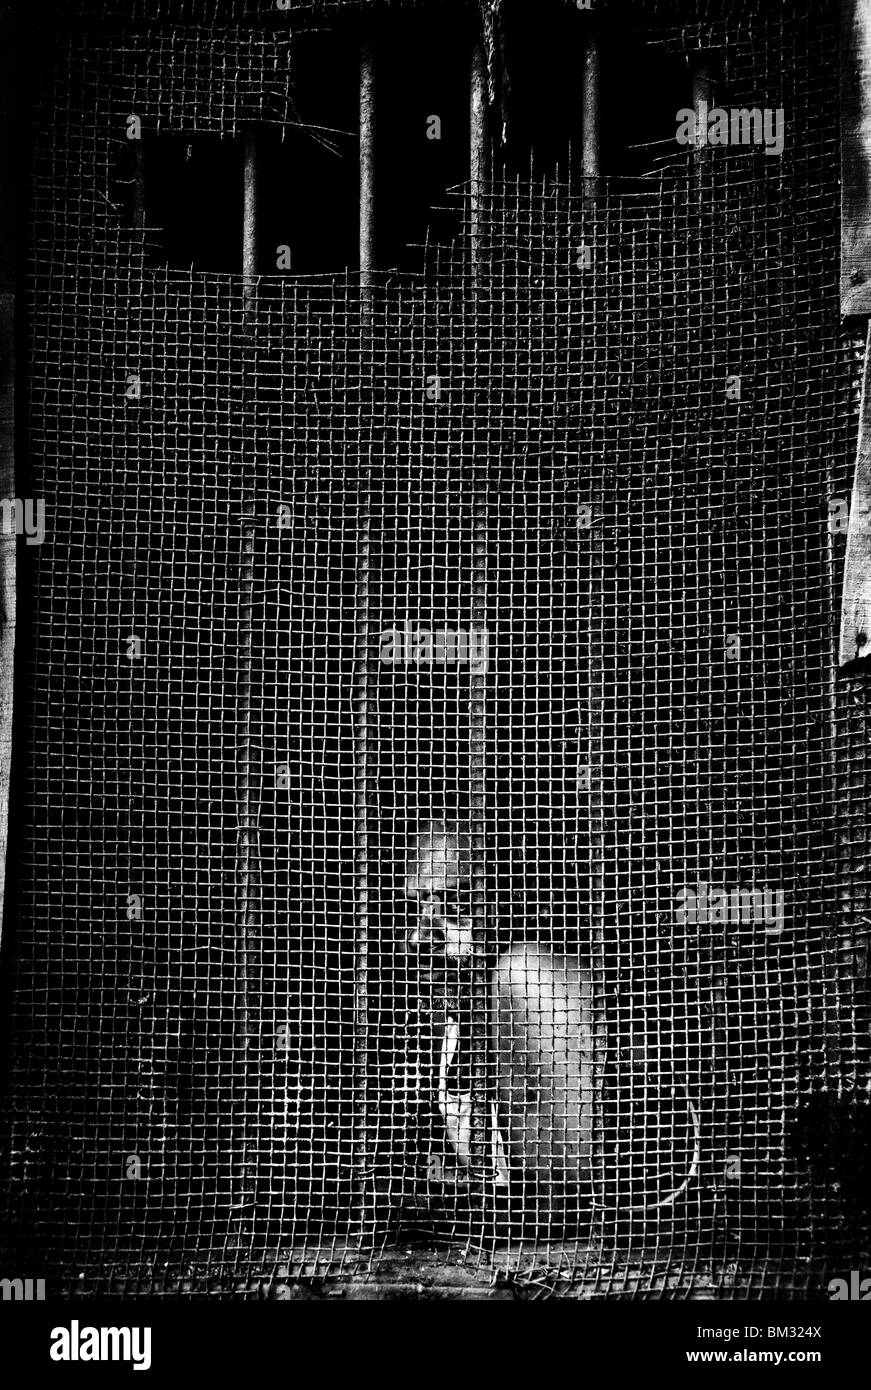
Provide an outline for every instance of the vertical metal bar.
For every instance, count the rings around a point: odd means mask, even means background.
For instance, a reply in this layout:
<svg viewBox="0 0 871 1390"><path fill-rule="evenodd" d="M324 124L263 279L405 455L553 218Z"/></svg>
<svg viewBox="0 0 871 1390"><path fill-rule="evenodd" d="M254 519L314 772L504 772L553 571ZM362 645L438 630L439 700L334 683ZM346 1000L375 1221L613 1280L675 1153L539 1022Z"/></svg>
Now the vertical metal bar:
<svg viewBox="0 0 871 1390"><path fill-rule="evenodd" d="M483 1184L491 1175L491 1154L487 1152L492 1092L489 1062L489 999L487 877L486 834L487 668L492 657L487 608L488 555L486 497L482 481L473 477L470 626L474 635L469 646L479 654L485 649L487 658L469 670L469 815L471 866L471 906L475 955L469 992L472 1102L470 1152L473 1179ZM482 648L481 634L486 634L486 648ZM486 1190L479 1187L479 1193L486 1196Z"/></svg>
<svg viewBox="0 0 871 1390"><path fill-rule="evenodd" d="M482 207L487 171L488 96L486 59L482 39L476 38L472 43L470 69L470 251L473 279L477 280L480 272L482 253Z"/></svg>
<svg viewBox="0 0 871 1390"><path fill-rule="evenodd" d="M251 1040L255 1033L251 1012L253 977L252 955L260 918L260 890L259 821L254 792L252 722L254 569L254 503L245 502L242 512L239 636L239 678L237 711L238 745L237 795L238 799L237 906L239 936L237 992L238 996L237 1045L234 1069L237 1092L235 1117L238 1151L238 1189L233 1203L240 1220L253 1201L249 1186L251 1175L248 1150L247 1073Z"/></svg>
<svg viewBox="0 0 871 1390"><path fill-rule="evenodd" d="M604 658L605 607L603 590L604 540L600 527L605 501L601 482L596 479L592 523L589 533L587 578L588 656L587 665L588 699L587 736L588 839L589 925L590 975L594 1046L604 1021L603 1013L606 994L604 888L605 845L604 782L605 739L604 734L605 687ZM582 52L582 168L584 201L591 219L600 190L601 160L601 52L598 34L589 27L584 36ZM602 1180L603 1160L600 1108L594 1095L591 1143L594 1179ZM594 1058L594 1076L598 1075Z"/></svg>
<svg viewBox="0 0 871 1390"><path fill-rule="evenodd" d="M359 84L359 129L360 219L359 244L360 285L365 313L370 308L376 262L376 231L375 188L376 166L375 148L376 128L376 62L374 45L366 40L361 46Z"/></svg>
<svg viewBox="0 0 871 1390"><path fill-rule="evenodd" d="M487 1195L483 1185L490 1169L487 1142L490 1102L488 1055L489 1029L489 991L486 953L488 928L486 896L487 878L485 827L486 805L485 765L487 672L485 663L470 671L469 708L469 816L471 863L471 907L476 953L468 995L472 1103L470 1143L471 1174L479 1199ZM479 283L483 259L483 202L487 176L488 98L487 66L483 40L476 36L471 45L469 73L469 181L470 185L469 236L472 283ZM487 572L486 497L474 473L471 482L471 586L470 625L477 635L487 630L486 591ZM480 636L474 637L475 650L480 652Z"/></svg>
<svg viewBox="0 0 871 1390"><path fill-rule="evenodd" d="M588 30L584 37L582 53L582 170L585 196L592 197L596 196L601 169L601 129L600 125L601 93L601 58L599 37L594 30Z"/></svg>
<svg viewBox="0 0 871 1390"><path fill-rule="evenodd" d="M481 268L483 200L487 169L488 96L486 58L482 39L476 38L472 43L470 69L470 237L473 273L477 276ZM471 758L470 789L473 838L477 836L484 817L484 759L486 670L477 669L471 675L470 704ZM472 575L471 622L474 630L482 631L486 626L487 541L485 500L477 479L473 481L472 515ZM473 866L480 869L483 859L483 838L478 853L473 852Z"/></svg>
<svg viewBox="0 0 871 1390"><path fill-rule="evenodd" d="M709 108L711 92L710 69L708 61L704 54L699 53L694 55L691 60L692 84L692 98L693 108L698 112L702 101Z"/></svg>
<svg viewBox="0 0 871 1390"><path fill-rule="evenodd" d="M696 119L696 142L692 160L692 171L696 186L695 206L699 214L703 214L702 189L701 185L708 155L708 148L701 131L707 125L707 113L711 106L712 88L710 61L707 53L697 52L690 56L691 102ZM709 945L710 956L711 1044L712 1054L719 1068L727 1067L727 1057L728 959L724 959L722 951L717 956L715 944L712 940Z"/></svg>
<svg viewBox="0 0 871 1390"><path fill-rule="evenodd" d="M370 1023L370 834L371 794L370 703L375 675L373 671L370 575L372 480L371 463L361 478L357 531L355 591L356 619L354 700L355 716L354 854L355 868L355 938L352 1088L354 1111L354 1181L359 1240L363 1243L375 1237L375 1195L373 1171L370 1069L371 1032ZM374 43L367 40L361 43L359 77L359 270L362 325L365 330L371 322L376 263L376 56Z"/></svg>
<svg viewBox="0 0 871 1390"><path fill-rule="evenodd" d="M487 659L476 664L470 676L470 809L473 822L473 833L477 834L477 827L483 824L485 811L486 723L487 666L490 658L487 625L487 590L488 556L486 502L483 484L476 478L473 512L471 603L471 627L476 634L487 633ZM478 636L475 650L481 652L482 645Z"/></svg>
<svg viewBox="0 0 871 1390"><path fill-rule="evenodd" d="M707 120L707 113L710 108L712 89L709 58L704 53L696 53L690 58L691 81L692 90L691 94L692 106L696 116L696 145L693 162L696 175L700 176L704 169L707 156L707 144L702 142L701 132L702 126Z"/></svg>
<svg viewBox="0 0 871 1390"><path fill-rule="evenodd" d="M134 143L135 155L135 160L133 194L133 229L143 229L145 225L145 161L144 144L140 134L140 139Z"/></svg>
<svg viewBox="0 0 871 1390"><path fill-rule="evenodd" d="M375 1122L370 1074L371 1033L370 972L370 857L372 850L370 831L372 809L370 704L374 684L370 576L372 490L373 483L371 462L361 477L357 523L355 671L354 690L355 724L354 846L355 868L355 940L352 1090L354 1107L354 1177L358 1234L361 1244L371 1243L376 1233L376 1199L371 1136ZM362 325L365 332L371 322L376 266L376 152L377 102L375 45L364 39L360 52L359 85L359 267Z"/></svg>
<svg viewBox="0 0 871 1390"><path fill-rule="evenodd" d="M241 518L241 545L239 659L239 686L237 710L238 754L237 788L239 813L237 882L239 937L238 982L238 1032L235 1068L242 1068L236 1082L239 1088L237 1098L238 1192L234 1202L240 1222L254 1200L249 1187L251 1176L248 1145L247 1084L250 1045L254 1031L251 1009L253 978L252 954L259 922L260 900L259 826L254 799L252 720L254 572L254 532L256 524L253 501L244 501ZM258 218L257 151L255 134L249 130L244 136L243 159L242 275L243 285L243 326L254 308L256 291ZM244 1239L241 1226L238 1238Z"/></svg>
<svg viewBox="0 0 871 1390"><path fill-rule="evenodd" d="M369 1077L370 1031L369 1006L370 936L369 867L371 847L369 831L371 808L370 702L374 679L370 578L372 474L369 467L361 478L358 508L355 589L356 620L354 693L355 753L354 804L355 927L353 1076L355 1192L360 1239L374 1235L374 1196L371 1145L372 1122Z"/></svg>
<svg viewBox="0 0 871 1390"><path fill-rule="evenodd" d="M0 157L0 498L13 500L16 494L15 471L14 347L15 267L15 209L12 172L13 144L11 121L14 105L11 93L13 76L12 46L13 22L10 14L4 13L0 19ZM0 934L2 929L8 822L8 803L11 761L16 607L16 535L11 526L0 531Z"/></svg>
<svg viewBox="0 0 871 1390"><path fill-rule="evenodd" d="M690 60L692 87L692 105L698 115L703 102L706 108L710 108L711 87L710 68L707 56L701 53L695 53Z"/></svg>
<svg viewBox="0 0 871 1390"><path fill-rule="evenodd" d="M245 134L244 145L243 178L242 273L243 277L243 305L246 313L253 308L256 292L258 216L258 169L256 136L250 131Z"/></svg>

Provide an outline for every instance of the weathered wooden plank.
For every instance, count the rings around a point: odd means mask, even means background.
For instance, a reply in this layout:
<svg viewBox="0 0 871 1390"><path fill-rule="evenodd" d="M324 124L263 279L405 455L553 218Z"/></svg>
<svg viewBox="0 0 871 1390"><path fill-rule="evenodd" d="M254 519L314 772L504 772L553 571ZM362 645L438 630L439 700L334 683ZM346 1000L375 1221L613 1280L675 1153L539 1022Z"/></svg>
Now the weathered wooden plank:
<svg viewBox="0 0 871 1390"><path fill-rule="evenodd" d="M871 655L871 323L869 323L864 366L857 452L847 540L843 586L839 658L840 665Z"/></svg>
<svg viewBox="0 0 871 1390"><path fill-rule="evenodd" d="M840 57L841 123L841 309L844 315L871 314L871 0L841 0L841 53Z"/></svg>

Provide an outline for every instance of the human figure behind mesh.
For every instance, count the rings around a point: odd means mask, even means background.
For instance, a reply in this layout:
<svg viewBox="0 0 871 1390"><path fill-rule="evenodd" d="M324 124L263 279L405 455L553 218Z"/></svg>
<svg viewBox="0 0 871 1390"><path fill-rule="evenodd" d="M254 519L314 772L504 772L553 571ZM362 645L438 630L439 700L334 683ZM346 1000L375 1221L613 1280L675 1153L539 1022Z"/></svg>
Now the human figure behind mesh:
<svg viewBox="0 0 871 1390"><path fill-rule="evenodd" d="M470 1070L471 1032L485 1031L491 1046L496 1096L490 1119L490 1146L494 1179L501 1184L527 1177L539 1183L586 1184L589 1174L593 1081L593 1038L589 971L578 955L552 949L523 930L519 940L508 923L508 945L494 939L483 952L491 957L488 1018L474 1019L462 1005L448 1010L440 1048L438 1102L449 1140L462 1168L471 1162L472 1091ZM405 892L419 907L419 920L408 936L408 945L429 952L457 971L456 996L469 995L469 966L480 959L471 910L472 842L467 830L457 822L429 821L419 828L408 864Z"/></svg>

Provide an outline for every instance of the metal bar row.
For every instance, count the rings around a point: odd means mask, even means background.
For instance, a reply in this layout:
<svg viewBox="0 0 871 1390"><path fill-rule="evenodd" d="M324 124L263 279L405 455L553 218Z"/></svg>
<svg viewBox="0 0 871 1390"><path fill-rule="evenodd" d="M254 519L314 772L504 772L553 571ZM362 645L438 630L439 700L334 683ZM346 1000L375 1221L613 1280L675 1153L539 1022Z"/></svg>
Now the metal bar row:
<svg viewBox="0 0 871 1390"><path fill-rule="evenodd" d="M376 158L377 69L375 45L368 40L361 45L359 73L359 282L365 298L371 296L377 265ZM487 59L482 41L477 38L471 46L469 75L469 236L472 279L477 282L482 259L482 206L488 171L489 113ZM584 194L595 198L601 173L601 45L595 29L590 29L583 40L581 67L582 169ZM250 130L245 135L243 165L242 262L244 304L250 309L256 294L259 222L258 153L256 134ZM143 145L137 142L133 186L133 227L143 229L146 222L146 183ZM691 63L692 103L697 110L702 102L710 103L711 81L705 55L698 54Z"/></svg>

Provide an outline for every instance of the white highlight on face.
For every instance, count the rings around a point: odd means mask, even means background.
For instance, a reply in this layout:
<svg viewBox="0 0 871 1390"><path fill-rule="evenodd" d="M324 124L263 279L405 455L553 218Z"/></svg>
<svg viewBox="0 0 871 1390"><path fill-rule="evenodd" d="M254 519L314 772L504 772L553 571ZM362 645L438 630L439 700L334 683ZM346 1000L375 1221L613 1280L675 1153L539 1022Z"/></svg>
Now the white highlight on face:
<svg viewBox="0 0 871 1390"><path fill-rule="evenodd" d="M462 958L471 955L473 950L473 924L470 918L463 916L449 916L444 910L440 896L436 894L420 894L415 892L409 895L419 901L421 919L418 925L410 934L408 940L413 945L438 945L449 958Z"/></svg>
<svg viewBox="0 0 871 1390"><path fill-rule="evenodd" d="M405 886L406 895L418 904L420 920L407 939L411 945L426 945L438 949L451 959L462 959L472 955L474 948L473 919L455 909L457 892L470 876L469 844L466 838L443 824L431 823L422 830L418 837L416 851Z"/></svg>

